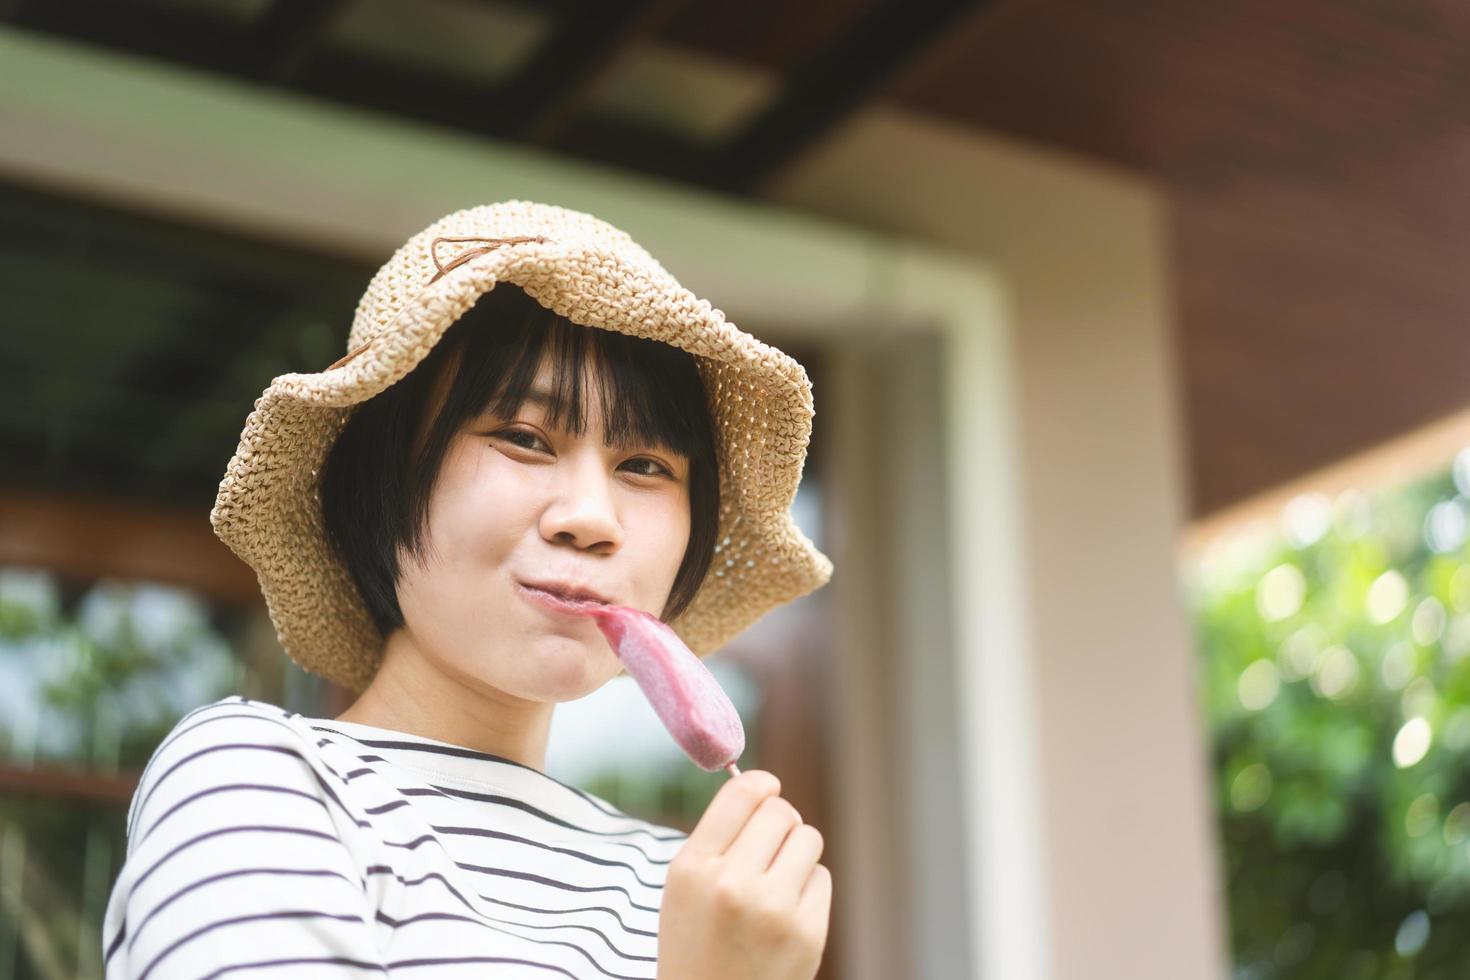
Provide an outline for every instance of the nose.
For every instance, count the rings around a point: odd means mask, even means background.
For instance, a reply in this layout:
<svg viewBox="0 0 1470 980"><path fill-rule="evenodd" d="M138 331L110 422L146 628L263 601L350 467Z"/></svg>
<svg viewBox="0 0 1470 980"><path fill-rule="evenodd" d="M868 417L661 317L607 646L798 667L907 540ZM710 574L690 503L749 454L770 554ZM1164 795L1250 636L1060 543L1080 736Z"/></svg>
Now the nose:
<svg viewBox="0 0 1470 980"><path fill-rule="evenodd" d="M613 494L612 480L598 452L571 454L558 464L559 476L554 485L555 489L541 516L540 530L546 540L600 553L611 553L620 548L623 541L623 530Z"/></svg>

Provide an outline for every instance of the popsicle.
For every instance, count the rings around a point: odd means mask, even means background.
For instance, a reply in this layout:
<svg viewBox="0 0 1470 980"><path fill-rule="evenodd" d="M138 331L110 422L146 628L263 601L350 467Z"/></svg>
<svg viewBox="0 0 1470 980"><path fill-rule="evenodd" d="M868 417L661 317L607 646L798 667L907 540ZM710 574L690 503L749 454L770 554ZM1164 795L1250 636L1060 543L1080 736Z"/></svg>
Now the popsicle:
<svg viewBox="0 0 1470 980"><path fill-rule="evenodd" d="M685 645L673 629L653 615L629 607L587 603L578 605L582 611L592 616L617 656L637 682L670 734L695 764L708 771L724 770L735 776L740 774L736 762L745 749L745 733L737 711L706 665Z"/></svg>

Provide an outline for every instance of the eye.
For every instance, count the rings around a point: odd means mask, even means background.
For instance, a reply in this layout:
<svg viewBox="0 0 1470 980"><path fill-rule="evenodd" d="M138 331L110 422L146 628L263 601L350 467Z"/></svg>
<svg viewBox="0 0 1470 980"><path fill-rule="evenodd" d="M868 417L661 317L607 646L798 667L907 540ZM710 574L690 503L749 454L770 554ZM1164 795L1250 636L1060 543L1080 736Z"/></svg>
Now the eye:
<svg viewBox="0 0 1470 980"><path fill-rule="evenodd" d="M625 462L623 466L635 467L634 471L637 475L650 476L663 476L672 477L673 475L667 467L655 460L647 457L638 457ZM638 469L638 467L648 467L645 469Z"/></svg>
<svg viewBox="0 0 1470 980"><path fill-rule="evenodd" d="M504 429L493 434L498 438L503 439L520 448L532 451L540 451L544 448L549 450L544 441L534 433L521 429Z"/></svg>

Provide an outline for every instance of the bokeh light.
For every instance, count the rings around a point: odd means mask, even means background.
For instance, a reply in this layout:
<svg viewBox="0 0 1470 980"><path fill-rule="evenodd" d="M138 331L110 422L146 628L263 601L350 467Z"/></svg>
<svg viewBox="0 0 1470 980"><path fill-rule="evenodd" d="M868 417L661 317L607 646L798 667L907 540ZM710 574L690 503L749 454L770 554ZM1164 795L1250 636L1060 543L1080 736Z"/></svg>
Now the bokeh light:
<svg viewBox="0 0 1470 980"><path fill-rule="evenodd" d="M1288 563L1273 569L1263 577L1257 590L1257 606L1263 619L1269 622L1279 621L1295 614L1301 607L1306 591L1305 578L1299 569Z"/></svg>
<svg viewBox="0 0 1470 980"><path fill-rule="evenodd" d="M1397 618L1403 611L1407 603L1409 592L1407 583L1402 575L1397 570L1389 570L1377 578L1370 587L1367 596L1367 613L1370 620L1378 624L1386 624Z"/></svg>
<svg viewBox="0 0 1470 980"><path fill-rule="evenodd" d="M1413 717L1405 723L1394 738L1392 752L1394 763L1400 768L1406 768L1417 764L1424 758L1430 747L1432 736L1429 724L1423 717Z"/></svg>
<svg viewBox="0 0 1470 980"><path fill-rule="evenodd" d="M1276 666L1272 661L1263 659L1255 662L1243 672L1238 683L1238 695L1243 706L1252 711L1258 711L1270 705L1276 698L1280 688L1280 675Z"/></svg>
<svg viewBox="0 0 1470 980"><path fill-rule="evenodd" d="M1421 952L1428 941L1431 929L1429 915L1423 910L1416 910L1405 917L1396 934L1394 943L1396 952L1401 956L1406 958L1415 956Z"/></svg>

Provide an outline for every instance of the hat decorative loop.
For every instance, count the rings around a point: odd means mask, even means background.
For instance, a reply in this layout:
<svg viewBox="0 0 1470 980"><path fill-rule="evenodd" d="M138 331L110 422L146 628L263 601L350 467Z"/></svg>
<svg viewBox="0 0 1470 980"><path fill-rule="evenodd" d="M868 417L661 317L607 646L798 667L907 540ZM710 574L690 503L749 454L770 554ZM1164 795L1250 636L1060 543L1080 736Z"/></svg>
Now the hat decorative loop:
<svg viewBox="0 0 1470 980"><path fill-rule="evenodd" d="M429 280L431 284L453 269L474 257L494 250L503 244L519 244L531 242L544 243L549 240L543 236L520 236L501 238L494 238L477 236L463 237L441 237L433 238L430 247L430 253L437 270L436 274ZM485 242L490 244L465 250L458 255L447 264L441 263L437 253L440 242Z"/></svg>

